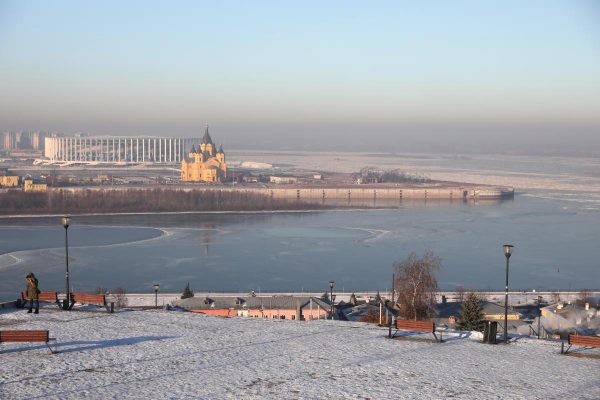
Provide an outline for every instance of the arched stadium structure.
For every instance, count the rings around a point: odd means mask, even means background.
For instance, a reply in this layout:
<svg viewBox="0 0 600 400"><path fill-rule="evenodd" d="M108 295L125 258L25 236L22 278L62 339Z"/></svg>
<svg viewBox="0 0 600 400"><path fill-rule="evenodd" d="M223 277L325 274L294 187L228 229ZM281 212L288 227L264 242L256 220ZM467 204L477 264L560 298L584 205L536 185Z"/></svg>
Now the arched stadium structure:
<svg viewBox="0 0 600 400"><path fill-rule="evenodd" d="M201 138L135 137L81 137L46 137L44 154L50 161L59 162L104 163L180 163L193 146L198 146Z"/></svg>

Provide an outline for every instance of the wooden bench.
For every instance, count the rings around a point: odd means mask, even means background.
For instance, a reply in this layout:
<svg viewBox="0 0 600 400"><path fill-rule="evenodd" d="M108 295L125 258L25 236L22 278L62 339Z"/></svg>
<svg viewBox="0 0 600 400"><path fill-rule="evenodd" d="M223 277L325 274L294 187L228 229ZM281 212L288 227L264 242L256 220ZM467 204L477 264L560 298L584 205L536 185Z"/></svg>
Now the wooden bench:
<svg viewBox="0 0 600 400"><path fill-rule="evenodd" d="M571 347L571 346L594 347L600 347L600 337L592 336L588 336L573 334L569 334L568 339L568 347L565 351L564 346L565 344L564 340L561 344L561 354L567 354Z"/></svg>
<svg viewBox="0 0 600 400"><path fill-rule="evenodd" d="M114 313L114 302L107 303L105 294L97 294L75 293L71 293L71 298L70 302L69 309L71 309L75 303L87 304L104 306L109 313Z"/></svg>
<svg viewBox="0 0 600 400"><path fill-rule="evenodd" d="M399 330L405 330L421 332L425 332L432 333L436 341L437 342L442 343L442 334L440 331L439 340L436 334L435 327L435 323L427 321L422 321L406 320L396 319L396 332L392 333L392 325L390 325L389 330L389 338L395 337Z"/></svg>
<svg viewBox="0 0 600 400"><path fill-rule="evenodd" d="M38 296L40 301L48 302L53 303L57 303L60 307L60 303L58 299L58 293L56 292L52 292L48 291L46 292L40 292ZM23 291L22 293L21 291L21 307L25 307L26 306L29 299L27 292Z"/></svg>
<svg viewBox="0 0 600 400"><path fill-rule="evenodd" d="M42 342L46 344L49 349L51 353L55 353L49 345L49 341L55 341L55 339L49 337L49 330L0 330L0 343L11 342Z"/></svg>

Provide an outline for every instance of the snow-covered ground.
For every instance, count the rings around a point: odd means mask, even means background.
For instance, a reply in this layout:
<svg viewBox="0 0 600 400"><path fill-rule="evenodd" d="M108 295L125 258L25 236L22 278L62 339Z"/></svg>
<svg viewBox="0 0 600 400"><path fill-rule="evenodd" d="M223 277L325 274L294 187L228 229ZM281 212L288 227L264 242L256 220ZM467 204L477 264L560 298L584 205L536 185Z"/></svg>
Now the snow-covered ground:
<svg viewBox="0 0 600 400"><path fill-rule="evenodd" d="M9 309L0 313L0 329L49 329L52 337L57 338L58 353L52 355L43 344L1 344L0 349L0 399L65 398L107 399L112 398L162 399L167 398L245 399L258 398L372 398L376 399L423 398L580 399L600 399L600 359L560 355L560 343L521 338L508 345L488 345L477 342L466 333L445 334L445 343L437 344L423 341L391 340L385 338L387 331L372 325L321 320L306 322L244 318L227 319L174 311L124 311L115 313L74 311L62 312L53 307L44 307L39 315ZM584 353L600 357L599 348Z"/></svg>

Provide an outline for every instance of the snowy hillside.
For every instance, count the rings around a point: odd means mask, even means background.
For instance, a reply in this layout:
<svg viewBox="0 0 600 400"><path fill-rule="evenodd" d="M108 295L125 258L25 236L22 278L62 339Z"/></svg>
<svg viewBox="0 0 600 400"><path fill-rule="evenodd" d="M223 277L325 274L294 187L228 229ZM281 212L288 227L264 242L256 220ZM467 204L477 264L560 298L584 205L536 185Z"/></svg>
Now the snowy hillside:
<svg viewBox="0 0 600 400"><path fill-rule="evenodd" d="M600 359L560 355L560 343L521 338L507 346L480 344L463 334L445 335L445 343L385 339L387 331L367 324L324 321L299 322L295 321L210 317L193 313L158 311L127 311L110 314L103 312L62 312L54 308L44 308L38 316L14 309L0 313L0 329L49 329L52 337L57 338L57 354L51 355L43 344L0 344L0 399L69 398L101 399L116 398L156 399L161 398L309 398L369 398L380 399L395 398L504 398L542 399L555 398L600 399ZM597 349L584 353L600 355Z"/></svg>

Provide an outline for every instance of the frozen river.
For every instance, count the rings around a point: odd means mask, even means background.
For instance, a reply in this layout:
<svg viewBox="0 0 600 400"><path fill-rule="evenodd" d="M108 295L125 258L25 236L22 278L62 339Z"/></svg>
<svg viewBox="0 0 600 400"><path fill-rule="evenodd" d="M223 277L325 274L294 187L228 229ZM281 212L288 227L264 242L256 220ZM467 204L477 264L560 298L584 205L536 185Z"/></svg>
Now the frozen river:
<svg viewBox="0 0 600 400"><path fill-rule="evenodd" d="M412 251L420 253L429 248L443 259L443 268L439 274L439 285L446 290L458 286L483 289L501 289L504 281L504 259L501 246L506 242L516 245L511 264L511 289L573 289L598 286L600 279L599 212L573 209L559 201L521 195L512 200L499 203L411 203L387 210L306 212L300 213L140 215L74 217L68 234L72 289L86 291L101 287L111 290L121 286L129 292L148 292L155 281L161 283L161 291L180 292L188 281L193 289L207 291L258 290L325 290L328 279L334 279L338 288L346 290L383 290L389 287L393 262L402 260ZM43 290L64 290L64 231L58 218L25 218L16 220L3 220L0 229L0 292L3 299L14 298L27 271L37 272Z"/></svg>
<svg viewBox="0 0 600 400"><path fill-rule="evenodd" d="M514 200L499 202L407 202L396 204L396 209L289 213L227 214L178 214L74 217L69 232L71 283L74 290L90 291L100 287L112 290L121 286L129 292L150 292L154 282L160 283L162 292L181 292L188 282L194 290L211 291L325 291L328 280L333 279L340 290L384 290L390 286L393 263L407 257L411 251L419 253L429 249L442 258L443 267L438 276L440 288L451 290L458 286L481 289L502 289L504 284L504 259L501 245L507 242L515 245L510 274L511 289L565 289L598 288L600 284L600 165L596 160L582 160L578 166L565 159L529 159L519 160L519 179L522 183ZM0 300L14 299L23 285L25 273L32 270L39 276L42 290L64 290L64 231L58 218L0 218ZM430 175L442 174L471 176L471 182L486 176L487 183L502 184L517 172L502 167L504 160L489 159L487 171L480 160L442 160L437 163L429 158ZM416 158L415 165L426 162Z"/></svg>

